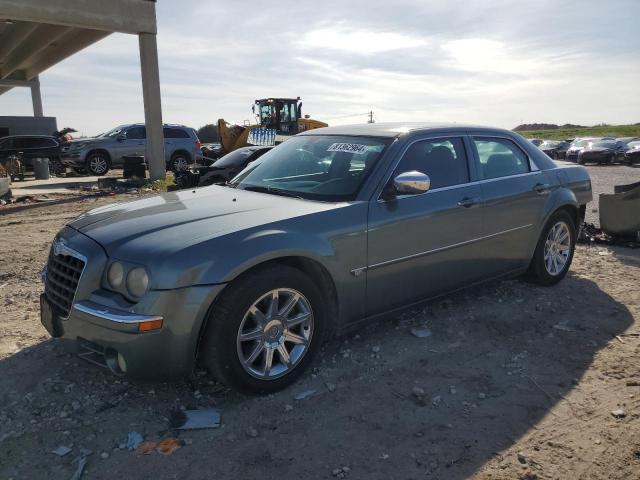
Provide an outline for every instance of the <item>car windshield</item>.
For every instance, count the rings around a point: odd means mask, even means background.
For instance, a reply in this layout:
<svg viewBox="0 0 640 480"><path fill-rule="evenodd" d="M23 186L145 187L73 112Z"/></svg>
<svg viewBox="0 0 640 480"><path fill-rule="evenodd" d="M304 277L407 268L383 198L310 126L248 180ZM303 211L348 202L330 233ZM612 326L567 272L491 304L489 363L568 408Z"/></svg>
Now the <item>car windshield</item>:
<svg viewBox="0 0 640 480"><path fill-rule="evenodd" d="M123 126L119 126L105 133L103 133L97 136L98 137L113 137L117 136L120 132L122 132L124 128Z"/></svg>
<svg viewBox="0 0 640 480"><path fill-rule="evenodd" d="M304 135L291 138L264 155L240 173L230 184L240 189L251 190L323 201L349 201L355 198L364 180L380 157L390 140L370 137L309 135Z"/></svg>
<svg viewBox="0 0 640 480"><path fill-rule="evenodd" d="M572 147L586 147L594 141L592 140L577 140L573 142Z"/></svg>
<svg viewBox="0 0 640 480"><path fill-rule="evenodd" d="M616 144L616 142L612 141L597 141L593 143L592 147L615 148Z"/></svg>
<svg viewBox="0 0 640 480"><path fill-rule="evenodd" d="M634 149L640 149L640 141L635 141L628 143L629 148Z"/></svg>
<svg viewBox="0 0 640 480"><path fill-rule="evenodd" d="M560 145L562 143L559 141L545 141L540 145L543 147L556 147Z"/></svg>

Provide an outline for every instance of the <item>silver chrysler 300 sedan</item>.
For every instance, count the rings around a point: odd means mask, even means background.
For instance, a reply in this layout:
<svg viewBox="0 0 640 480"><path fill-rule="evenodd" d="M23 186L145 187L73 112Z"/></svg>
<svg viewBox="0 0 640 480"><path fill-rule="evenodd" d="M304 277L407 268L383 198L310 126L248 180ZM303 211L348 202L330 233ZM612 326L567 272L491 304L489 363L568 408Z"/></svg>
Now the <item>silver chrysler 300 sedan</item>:
<svg viewBox="0 0 640 480"><path fill-rule="evenodd" d="M44 275L41 320L49 332L77 350L81 357L119 373L145 377L189 375L198 361L220 381L246 392L272 392L292 383L306 368L324 340L334 333L462 287L489 279L524 274L537 283L551 286L563 278L571 263L578 229L592 195L589 175L582 166L555 163L527 140L507 130L458 125L374 124L317 129L291 138L250 165L228 185L173 192L95 209L70 222L55 238Z"/></svg>

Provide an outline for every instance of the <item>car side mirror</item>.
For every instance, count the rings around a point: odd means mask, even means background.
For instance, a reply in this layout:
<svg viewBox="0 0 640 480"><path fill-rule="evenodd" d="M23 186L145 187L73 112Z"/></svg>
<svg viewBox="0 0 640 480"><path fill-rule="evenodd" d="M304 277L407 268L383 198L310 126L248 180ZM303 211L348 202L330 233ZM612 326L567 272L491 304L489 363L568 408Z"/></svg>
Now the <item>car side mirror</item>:
<svg viewBox="0 0 640 480"><path fill-rule="evenodd" d="M118 135L117 134L116 140L120 142L121 142L127 139L126 133L122 133Z"/></svg>
<svg viewBox="0 0 640 480"><path fill-rule="evenodd" d="M393 180L393 188L398 195L412 195L426 193L430 188L430 177L426 174L415 170L413 171L404 172L395 176Z"/></svg>

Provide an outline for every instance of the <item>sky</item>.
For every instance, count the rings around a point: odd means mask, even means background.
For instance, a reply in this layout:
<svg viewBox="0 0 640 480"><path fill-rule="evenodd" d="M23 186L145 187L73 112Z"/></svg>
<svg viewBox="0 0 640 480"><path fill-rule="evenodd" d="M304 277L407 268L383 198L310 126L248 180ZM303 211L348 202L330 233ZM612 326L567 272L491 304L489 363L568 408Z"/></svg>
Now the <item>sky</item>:
<svg viewBox="0 0 640 480"><path fill-rule="evenodd" d="M251 105L257 97L302 97L303 113L332 125L367 122L367 112L372 110L376 121L417 121L470 123L510 128L522 123L622 124L640 122L640 0L527 1L477 0L456 1L408 0L361 0L212 2L207 0L157 0L158 38L163 119L167 123L180 123L197 128L220 118L240 123L251 118ZM97 134L120 124L144 121L137 36L114 34L44 72L40 77L45 115L57 116L59 129L70 125L84 135ZM0 115L32 115L29 89L14 89L0 97Z"/></svg>

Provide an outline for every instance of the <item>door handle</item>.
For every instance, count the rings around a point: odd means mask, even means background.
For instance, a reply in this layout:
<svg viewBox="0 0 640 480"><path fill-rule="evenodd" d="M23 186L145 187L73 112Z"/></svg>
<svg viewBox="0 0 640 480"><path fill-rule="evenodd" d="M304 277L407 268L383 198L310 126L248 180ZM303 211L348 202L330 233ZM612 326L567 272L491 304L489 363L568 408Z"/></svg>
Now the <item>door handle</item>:
<svg viewBox="0 0 640 480"><path fill-rule="evenodd" d="M466 197L464 198L458 202L458 205L465 208L469 208L474 206L478 204L481 200L477 197Z"/></svg>
<svg viewBox="0 0 640 480"><path fill-rule="evenodd" d="M538 183L533 187L533 190L540 194L544 194L548 193L551 186L550 184Z"/></svg>

